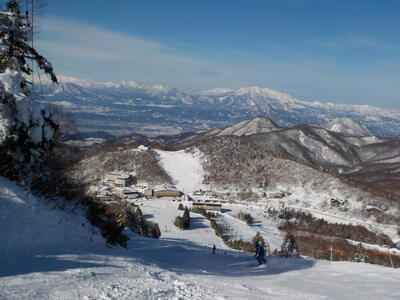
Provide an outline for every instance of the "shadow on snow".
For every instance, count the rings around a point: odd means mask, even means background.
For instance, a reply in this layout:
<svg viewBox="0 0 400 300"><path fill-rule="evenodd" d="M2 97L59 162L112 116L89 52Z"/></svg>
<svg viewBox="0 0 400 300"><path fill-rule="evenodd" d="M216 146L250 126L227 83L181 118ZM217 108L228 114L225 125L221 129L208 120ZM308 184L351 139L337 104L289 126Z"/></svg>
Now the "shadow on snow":
<svg viewBox="0 0 400 300"><path fill-rule="evenodd" d="M271 275L289 272L291 271L312 268L315 262L312 260L297 258L283 258L271 256L267 257L268 264L267 268L259 268L249 267L249 265L257 263L255 257L250 253L245 253L240 251L217 249L216 255L212 255L212 248L195 244L189 241L181 239L165 239L157 240L144 238L133 234L129 243L128 250L139 260L144 264L155 264L164 269L181 274L193 274L233 276L246 276Z"/></svg>
<svg viewBox="0 0 400 300"><path fill-rule="evenodd" d="M55 272L81 268L92 269L97 272L96 268L109 267L121 268L121 262L139 262L145 265L156 265L162 269L181 274L194 274L227 276L234 277L270 275L279 274L297 270L312 268L314 264L313 260L291 258L267 257L268 263L267 268L259 268L249 267L250 263L255 265L256 261L252 254L230 250L217 249L216 255L212 255L212 248L195 244L190 241L182 239L155 239L147 238L131 233L127 249L118 247L110 248L103 246L93 245L94 247L89 249L72 251L36 251L37 255L33 254L15 257L7 260L0 261L0 277L28 274L36 272ZM118 264L112 261L118 260Z"/></svg>
<svg viewBox="0 0 400 300"><path fill-rule="evenodd" d="M0 261L1 268L0 269L0 278L2 277L20 275L39 272L55 272L81 268L93 268L114 266L111 260L110 264L98 263L88 257L84 258L85 254L81 256L80 253L68 253L68 255L72 255L72 257L65 256L66 254L54 253L56 254L36 255L26 255L19 257L10 258L6 261ZM80 259L73 258L78 255ZM79 260L87 260L84 262ZM91 262L87 262L88 259Z"/></svg>
<svg viewBox="0 0 400 300"><path fill-rule="evenodd" d="M200 229L204 228L208 228L210 227L206 225L204 221L205 221L205 218L203 217L191 217L190 220L190 225L188 229L185 230Z"/></svg>

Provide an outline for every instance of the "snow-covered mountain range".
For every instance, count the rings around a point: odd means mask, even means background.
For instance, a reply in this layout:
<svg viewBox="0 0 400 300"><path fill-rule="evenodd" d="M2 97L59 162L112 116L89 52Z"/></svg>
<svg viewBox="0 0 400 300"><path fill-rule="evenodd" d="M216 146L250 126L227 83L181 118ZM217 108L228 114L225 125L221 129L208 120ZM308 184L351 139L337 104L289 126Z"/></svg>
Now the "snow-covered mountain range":
<svg viewBox="0 0 400 300"><path fill-rule="evenodd" d="M391 185L390 192L400 194L398 186L400 179L400 139L396 137L380 137L360 122L346 118L338 118L320 125L298 125L291 127L280 127L270 120L264 117L256 117L222 129L217 128L173 135L164 135L150 138L139 134L133 134L105 142L102 146L116 146L134 144L138 145L142 144L150 146L186 147L205 142L210 139L222 138L226 136L233 136L238 137L241 143L250 143L256 145L265 151L293 159L304 164L311 165L317 168L329 170L339 175L348 177L358 182L371 184L384 191L388 191L387 185Z"/></svg>
<svg viewBox="0 0 400 300"><path fill-rule="evenodd" d="M148 135L169 134L219 127L225 127L258 116L263 116L272 120L277 124L284 127L302 124L321 124L337 118L350 118L361 122L370 129L381 135L391 136L400 134L400 111L385 109L363 105L347 105L327 103L302 101L283 93L266 88L252 87L236 89L215 89L203 91L196 94L189 94L170 87L158 85L150 86L142 85L132 81L126 81L119 83L98 83L91 80L85 80L69 77L59 76L61 83L57 86L44 82L43 87L45 96L43 101L61 105L66 109L76 114L80 131L104 131L117 135L122 135L134 132ZM328 122L325 127L332 131L340 130ZM368 135L368 129L363 127L363 134ZM350 127L347 133L354 134Z"/></svg>

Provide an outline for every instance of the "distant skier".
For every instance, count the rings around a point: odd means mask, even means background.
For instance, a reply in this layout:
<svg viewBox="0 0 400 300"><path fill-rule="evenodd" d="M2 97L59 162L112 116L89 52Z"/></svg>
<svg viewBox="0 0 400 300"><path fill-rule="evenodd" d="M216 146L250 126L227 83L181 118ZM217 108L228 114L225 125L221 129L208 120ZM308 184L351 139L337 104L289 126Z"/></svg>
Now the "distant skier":
<svg viewBox="0 0 400 300"><path fill-rule="evenodd" d="M213 245L212 252L213 255L217 254L216 253L216 247L217 246Z"/></svg>
<svg viewBox="0 0 400 300"><path fill-rule="evenodd" d="M265 258L265 252L264 248L261 243L260 241L257 241L255 248L256 250L255 256L259 264L259 265L266 264L267 262Z"/></svg>

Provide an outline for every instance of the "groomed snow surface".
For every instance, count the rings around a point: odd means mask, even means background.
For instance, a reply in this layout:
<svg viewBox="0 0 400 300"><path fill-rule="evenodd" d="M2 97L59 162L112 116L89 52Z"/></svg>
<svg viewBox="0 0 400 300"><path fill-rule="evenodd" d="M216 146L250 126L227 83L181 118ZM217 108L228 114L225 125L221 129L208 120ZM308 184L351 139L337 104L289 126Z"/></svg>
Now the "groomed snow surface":
<svg viewBox="0 0 400 300"><path fill-rule="evenodd" d="M200 156L200 152L196 151L195 153L187 152L183 150L179 151L168 151L156 150L157 154L159 155L160 163L163 167L175 181L176 187L180 190L184 192L191 192L199 188L203 188L203 170L201 164Z"/></svg>
<svg viewBox="0 0 400 300"><path fill-rule="evenodd" d="M175 216L183 213L175 208L179 203L167 200L143 201L142 208L147 217L160 223L163 237L159 240L145 238L128 232L130 239L127 249L106 246L98 231L88 224L81 209L66 205L59 201L57 206L52 202L41 199L4 178L0 178L0 237L1 241L0 264L0 299L182 299L399 299L400 291L398 287L399 273L398 269L359 263L319 261L308 259L288 259L269 257L268 268L253 268L246 266L255 262L251 255L226 249L221 240L213 234L208 221L199 215L192 214L193 224L187 231L179 231L172 223ZM211 255L211 247L215 243L217 247L217 255Z"/></svg>

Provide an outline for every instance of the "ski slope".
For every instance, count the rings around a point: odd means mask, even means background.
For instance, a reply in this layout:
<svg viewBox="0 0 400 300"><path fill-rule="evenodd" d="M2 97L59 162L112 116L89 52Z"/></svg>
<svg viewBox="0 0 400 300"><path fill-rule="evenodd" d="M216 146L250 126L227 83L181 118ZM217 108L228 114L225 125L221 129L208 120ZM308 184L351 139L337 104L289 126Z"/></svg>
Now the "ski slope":
<svg viewBox="0 0 400 300"><path fill-rule="evenodd" d="M283 241L283 235L281 231L277 228L277 223L273 221L266 217L266 214L263 209L256 205L252 204L224 204L223 208L224 207L227 212L223 214L224 220L234 231L240 237L249 240L249 237L253 237L258 231L262 235L269 245L271 252L275 249L280 249ZM236 215L240 212L248 213L254 218L254 222L251 226L247 225L244 221L238 219Z"/></svg>
<svg viewBox="0 0 400 300"><path fill-rule="evenodd" d="M214 244L219 249L228 249L220 238L215 235L214 231L210 226L209 220L207 220L204 216L192 212L190 213L191 221L190 230L181 230L174 225L174 221L177 216L183 216L183 211L177 210L179 203L183 203L184 207L191 204L187 202L178 202L161 199L155 199L153 200L146 200L142 202L142 206L140 207L147 219L154 222L158 223L162 234L161 240L184 240L194 244L211 248Z"/></svg>
<svg viewBox="0 0 400 300"><path fill-rule="evenodd" d="M197 150L195 153L187 152L183 150L179 151L171 151L155 150L159 156L160 163L163 167L169 174L174 180L177 188L183 192L187 193L203 187L203 175L204 173L201 165L200 154Z"/></svg>
<svg viewBox="0 0 400 300"><path fill-rule="evenodd" d="M81 209L59 202L57 206L52 202L41 199L4 178L0 178L0 237L2 242L0 256L0 299L83 299L87 300L102 299L288 299L399 299L400 293L398 286L399 270L375 265L345 262L316 261L309 259L289 259L270 257L268 268L250 268L246 265L256 262L250 254L229 250L225 253L223 245L218 244L217 254L212 256L210 244L217 243L219 239L208 231L208 221L199 217L187 231L176 230L170 223L173 216L183 212L175 210L178 203L156 201L143 204L142 209L148 217L159 220L162 228L169 228L159 240L146 238L128 232L130 239L127 249L106 246L97 229L88 224Z"/></svg>

